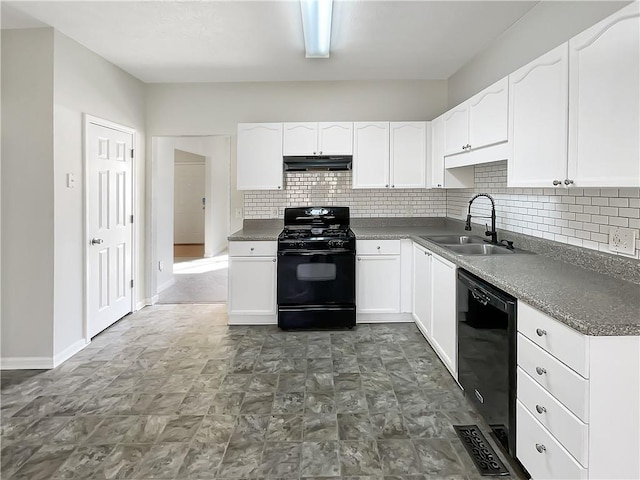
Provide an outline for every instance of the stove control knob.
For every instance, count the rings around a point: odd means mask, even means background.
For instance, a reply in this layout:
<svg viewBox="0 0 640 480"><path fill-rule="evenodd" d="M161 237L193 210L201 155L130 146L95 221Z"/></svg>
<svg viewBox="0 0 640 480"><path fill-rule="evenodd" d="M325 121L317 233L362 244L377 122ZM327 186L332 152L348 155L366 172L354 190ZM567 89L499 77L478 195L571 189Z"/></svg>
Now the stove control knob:
<svg viewBox="0 0 640 480"><path fill-rule="evenodd" d="M328 244L329 244L330 247L337 248L342 247L344 246L344 242L343 240L335 239L334 240L330 240Z"/></svg>
<svg viewBox="0 0 640 480"><path fill-rule="evenodd" d="M295 246L299 248L303 248L305 247L305 243L304 241L300 241L295 243Z"/></svg>

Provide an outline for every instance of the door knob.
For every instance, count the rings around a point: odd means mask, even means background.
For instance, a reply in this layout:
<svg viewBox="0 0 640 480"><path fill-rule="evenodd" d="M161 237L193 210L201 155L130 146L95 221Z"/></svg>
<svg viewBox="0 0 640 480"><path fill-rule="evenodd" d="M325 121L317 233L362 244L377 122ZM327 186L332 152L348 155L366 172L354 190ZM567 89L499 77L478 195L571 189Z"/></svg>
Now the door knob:
<svg viewBox="0 0 640 480"><path fill-rule="evenodd" d="M92 239L91 240L91 245L98 245L103 243L103 239L98 238L94 238Z"/></svg>

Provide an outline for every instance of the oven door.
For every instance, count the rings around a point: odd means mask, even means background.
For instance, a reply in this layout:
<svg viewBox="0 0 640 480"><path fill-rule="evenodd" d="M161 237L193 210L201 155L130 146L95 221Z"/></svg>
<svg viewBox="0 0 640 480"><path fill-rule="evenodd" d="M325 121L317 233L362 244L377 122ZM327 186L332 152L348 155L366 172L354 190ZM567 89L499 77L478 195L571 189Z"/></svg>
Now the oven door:
<svg viewBox="0 0 640 480"><path fill-rule="evenodd" d="M330 251L292 252L278 252L277 277L277 300L279 306L355 305L355 251Z"/></svg>

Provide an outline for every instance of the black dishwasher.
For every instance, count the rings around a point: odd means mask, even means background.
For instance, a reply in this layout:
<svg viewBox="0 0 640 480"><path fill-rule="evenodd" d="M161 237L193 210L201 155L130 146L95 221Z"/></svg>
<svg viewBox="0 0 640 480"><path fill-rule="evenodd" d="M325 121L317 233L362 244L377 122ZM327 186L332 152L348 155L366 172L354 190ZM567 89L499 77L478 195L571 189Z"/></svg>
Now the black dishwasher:
<svg viewBox="0 0 640 480"><path fill-rule="evenodd" d="M473 403L493 431L496 437L508 452L515 458L515 411L516 389L516 299L466 271L458 269L458 380L465 392L466 397Z"/></svg>

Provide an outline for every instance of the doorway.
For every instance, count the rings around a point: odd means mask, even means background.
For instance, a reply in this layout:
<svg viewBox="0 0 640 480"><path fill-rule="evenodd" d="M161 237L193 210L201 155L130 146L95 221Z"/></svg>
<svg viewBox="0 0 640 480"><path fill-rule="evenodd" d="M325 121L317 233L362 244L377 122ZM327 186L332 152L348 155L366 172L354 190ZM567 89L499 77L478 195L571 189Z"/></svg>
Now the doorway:
<svg viewBox="0 0 640 480"><path fill-rule="evenodd" d="M153 183L152 229L156 232L153 246L155 270L151 284L155 284L154 302L166 304L183 303L225 303L227 298L227 237L229 233L229 190L230 138L226 136L210 136L206 137L152 137Z"/></svg>

